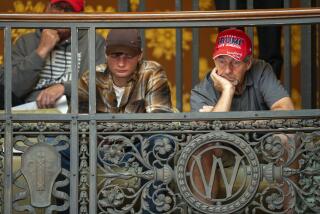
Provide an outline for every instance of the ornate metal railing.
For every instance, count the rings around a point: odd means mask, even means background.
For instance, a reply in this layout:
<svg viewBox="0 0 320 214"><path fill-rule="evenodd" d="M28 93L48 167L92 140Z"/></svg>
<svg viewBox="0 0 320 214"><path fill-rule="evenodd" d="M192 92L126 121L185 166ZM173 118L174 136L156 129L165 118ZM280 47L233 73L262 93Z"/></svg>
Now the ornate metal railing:
<svg viewBox="0 0 320 214"><path fill-rule="evenodd" d="M191 27L274 24L312 24L320 22L319 8L309 9L274 10L266 11L208 12L114 14L84 15L40 15L0 14L0 27L4 29L5 37L6 101L5 112L0 114L0 213L47 213L69 211L73 213L225 213L244 212L284 213L293 208L297 213L319 213L319 150L320 110L282 112L185 113L169 114L97 114L95 106L95 72L90 72L90 113L85 115L78 114L77 89L76 54L72 55L73 84L72 89L71 113L65 115L53 114L39 114L35 115L17 114L11 111L11 29L17 27L70 27L72 34L72 52L77 52L77 29L82 28L88 29L90 53L90 70L94 71L94 36L96 28L136 27L140 28L157 27Z"/></svg>
<svg viewBox="0 0 320 214"><path fill-rule="evenodd" d="M98 115L90 120L85 116L79 117L77 122L60 119L55 122L41 116L37 121L12 121L12 146L15 150L12 184L6 186L4 180L7 175L4 170L3 160L8 152L1 154L1 195L12 193L13 212L27 211L32 214L41 209L46 213L65 210L73 206L70 200L71 194L76 194L79 212L71 213L233 213L237 212L250 213L287 213L291 208L297 213L318 213L320 209L319 198L320 117L319 110L287 112L256 112L204 114L200 113L131 115ZM2 151L6 151L4 139L6 123L0 123L0 135ZM68 164L68 148L75 144L79 152L71 157L71 170ZM69 182L78 178L76 189ZM74 162L79 161L78 168L74 169ZM1 204L2 210L4 205L2 196Z"/></svg>

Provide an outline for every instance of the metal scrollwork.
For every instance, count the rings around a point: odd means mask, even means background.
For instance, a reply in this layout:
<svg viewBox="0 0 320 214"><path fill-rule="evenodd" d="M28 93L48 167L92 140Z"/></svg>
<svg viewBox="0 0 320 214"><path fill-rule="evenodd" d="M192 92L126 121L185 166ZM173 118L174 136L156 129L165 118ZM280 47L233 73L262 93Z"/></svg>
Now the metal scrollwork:
<svg viewBox="0 0 320 214"><path fill-rule="evenodd" d="M98 200L98 205L100 212L105 213L115 212L118 213L142 213L147 211L149 213L171 213L180 209L178 206L179 196L176 195L170 186L174 178L173 165L173 160L177 152L179 143L179 139L168 135L153 135L147 138L140 135L136 135L129 138L123 136L113 135L111 136L99 136L101 140L98 146L98 164L101 171L100 176L102 180L99 185Z"/></svg>
<svg viewBox="0 0 320 214"><path fill-rule="evenodd" d="M268 213L272 214L295 213L320 213L320 131L320 118L315 114L295 118L268 116L264 119L243 118L193 119L176 117L172 119L146 121L142 120L99 120L82 118L78 122L78 134L79 142L71 142L79 145L78 205L80 214L90 213L89 203L97 203L97 213L135 213L139 214L180 213L202 214L207 213ZM41 210L45 213L65 211L69 208L69 197L68 193L70 174L68 170L59 165L59 156L63 157L63 151L68 150L70 143L68 137L71 133L69 120L57 122L39 121L35 118L27 121L14 120L8 126L4 120L0 122L0 210L3 212L4 188L4 158L4 142L5 130L13 139L14 155L13 159L15 171L13 175L12 191L14 212L22 212L35 213ZM97 176L97 190L96 197L90 199L90 176ZM90 151L89 140L92 133L97 137L97 151ZM92 154L97 154L97 169L90 169L90 160ZM16 170L16 161L22 157L21 168ZM95 127L97 132L91 132Z"/></svg>
<svg viewBox="0 0 320 214"><path fill-rule="evenodd" d="M260 210L266 213L285 213L292 211L295 213L320 213L320 203L315 199L319 197L319 184L318 179L320 175L320 157L320 132L315 132L308 134L299 132L295 134L287 134L281 133L267 134L259 138L254 139L259 141L255 145L256 153L262 154L262 159L269 163L263 165L263 176L269 184L261 192L256 195L255 199L246 209L246 213L251 213Z"/></svg>

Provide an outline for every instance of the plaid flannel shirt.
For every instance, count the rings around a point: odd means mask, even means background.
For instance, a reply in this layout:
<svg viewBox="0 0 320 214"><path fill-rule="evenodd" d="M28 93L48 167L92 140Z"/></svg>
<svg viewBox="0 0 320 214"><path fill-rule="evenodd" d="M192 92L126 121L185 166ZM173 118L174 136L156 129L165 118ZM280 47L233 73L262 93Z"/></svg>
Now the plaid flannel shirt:
<svg viewBox="0 0 320 214"><path fill-rule="evenodd" d="M161 65L153 61L143 61L138 65L138 69L133 74L126 87L119 107L117 107L117 100L113 85L112 77L110 72L105 64L97 66L96 79L96 92L97 112L118 113L122 113L167 112L173 112L172 107L170 90L166 74ZM89 81L89 70L82 75L79 81L79 102L80 112L87 112L89 93L88 89ZM102 69L105 72L97 72Z"/></svg>

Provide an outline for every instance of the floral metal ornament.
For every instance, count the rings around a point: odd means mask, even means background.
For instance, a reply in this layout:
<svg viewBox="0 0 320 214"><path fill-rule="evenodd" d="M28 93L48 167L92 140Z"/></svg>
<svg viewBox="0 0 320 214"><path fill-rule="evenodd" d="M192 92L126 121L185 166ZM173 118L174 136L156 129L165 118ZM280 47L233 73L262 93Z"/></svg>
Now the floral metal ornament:
<svg viewBox="0 0 320 214"><path fill-rule="evenodd" d="M98 203L99 211L105 213L142 213L147 211L149 213L166 213L181 210L177 205L178 197L169 186L174 178L174 173L172 168L173 160L177 151L178 140L168 135L155 135L145 138L140 135L136 135L129 138L115 135L105 136L99 136L100 141L98 145L98 165L100 173L99 177L102 179L98 185L99 189L98 196Z"/></svg>

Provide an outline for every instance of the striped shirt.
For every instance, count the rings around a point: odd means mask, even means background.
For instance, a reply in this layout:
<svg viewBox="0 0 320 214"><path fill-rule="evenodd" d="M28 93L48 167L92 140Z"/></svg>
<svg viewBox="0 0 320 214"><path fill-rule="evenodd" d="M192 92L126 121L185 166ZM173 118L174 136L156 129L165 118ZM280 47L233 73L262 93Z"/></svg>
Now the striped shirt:
<svg viewBox="0 0 320 214"><path fill-rule="evenodd" d="M36 86L35 85L35 90L39 90L47 87L53 84L66 82L71 80L71 72L72 74L71 65L71 52L67 52L62 50L53 50L47 58L45 64L42 71L41 71L39 76L40 76L39 80ZM80 65L81 59L81 53L78 53L78 63L77 67L79 72Z"/></svg>

